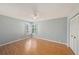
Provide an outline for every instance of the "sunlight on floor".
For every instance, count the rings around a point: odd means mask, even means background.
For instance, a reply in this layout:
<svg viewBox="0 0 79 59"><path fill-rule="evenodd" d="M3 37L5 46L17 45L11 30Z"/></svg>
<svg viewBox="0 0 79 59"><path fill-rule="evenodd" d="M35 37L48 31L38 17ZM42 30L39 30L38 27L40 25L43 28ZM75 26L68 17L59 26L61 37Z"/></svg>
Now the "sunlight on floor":
<svg viewBox="0 0 79 59"><path fill-rule="evenodd" d="M31 52L31 50L34 51L36 51L37 45L36 40L30 39L26 42L25 46L26 52Z"/></svg>

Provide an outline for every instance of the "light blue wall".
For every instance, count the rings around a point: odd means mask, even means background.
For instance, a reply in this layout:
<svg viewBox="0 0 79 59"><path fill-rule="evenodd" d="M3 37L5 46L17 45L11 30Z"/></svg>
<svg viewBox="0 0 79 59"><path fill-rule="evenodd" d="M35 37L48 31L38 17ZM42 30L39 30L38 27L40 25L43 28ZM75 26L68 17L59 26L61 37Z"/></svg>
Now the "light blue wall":
<svg viewBox="0 0 79 59"><path fill-rule="evenodd" d="M59 42L66 43L67 41L67 18L66 17L62 17L64 18L53 19L42 21L36 22L36 23L38 26L38 31L36 35L34 36L36 36L49 39L49 40L53 40Z"/></svg>
<svg viewBox="0 0 79 59"><path fill-rule="evenodd" d="M24 21L23 21L13 18L6 16L0 15L0 44L2 44L6 43L10 41L13 41L17 39L21 38L25 36L24 33L25 35L25 23L28 23Z"/></svg>
<svg viewBox="0 0 79 59"><path fill-rule="evenodd" d="M44 21L41 21L34 23L38 25L38 29L37 27L38 31L35 36L37 36L49 39L50 40L52 40L65 43L67 42L67 18L66 17L62 17L64 18L52 19ZM25 33L25 24L29 23L33 23L32 22L28 22L27 20L27 22L13 18L7 16L1 15L0 16L0 45L6 43L10 41L13 41L26 36L24 35Z"/></svg>

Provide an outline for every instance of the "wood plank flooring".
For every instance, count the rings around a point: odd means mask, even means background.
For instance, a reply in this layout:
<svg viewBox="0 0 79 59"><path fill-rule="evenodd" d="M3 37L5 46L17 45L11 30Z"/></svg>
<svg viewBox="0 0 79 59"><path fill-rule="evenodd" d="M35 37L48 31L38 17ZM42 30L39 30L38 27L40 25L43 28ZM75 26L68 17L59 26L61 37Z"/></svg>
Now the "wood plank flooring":
<svg viewBox="0 0 79 59"><path fill-rule="evenodd" d="M74 54L72 50L65 45L53 42L50 42L48 41L35 38L30 38L32 39L27 39L23 40L10 44L3 46L0 47L0 54L3 55L73 55Z"/></svg>

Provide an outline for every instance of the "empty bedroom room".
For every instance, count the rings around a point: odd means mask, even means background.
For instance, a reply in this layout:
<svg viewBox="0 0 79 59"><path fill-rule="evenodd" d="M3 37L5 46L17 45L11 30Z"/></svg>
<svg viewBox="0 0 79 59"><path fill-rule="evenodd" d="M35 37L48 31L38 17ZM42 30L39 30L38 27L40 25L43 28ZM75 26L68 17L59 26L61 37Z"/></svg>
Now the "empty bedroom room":
<svg viewBox="0 0 79 59"><path fill-rule="evenodd" d="M79 47L78 49L79 41L79 25L78 27L79 23L79 4L77 3L0 3L0 55L78 55L79 53Z"/></svg>

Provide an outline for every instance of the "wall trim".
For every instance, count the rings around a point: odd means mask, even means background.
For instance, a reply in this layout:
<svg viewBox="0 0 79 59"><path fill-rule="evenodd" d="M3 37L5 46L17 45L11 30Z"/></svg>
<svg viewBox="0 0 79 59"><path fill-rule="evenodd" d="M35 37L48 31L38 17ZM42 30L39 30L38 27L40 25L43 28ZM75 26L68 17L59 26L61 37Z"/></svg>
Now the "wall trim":
<svg viewBox="0 0 79 59"><path fill-rule="evenodd" d="M14 43L25 39L30 39L28 38L24 37L26 38L15 39L17 40L10 41L6 43L1 44L0 46L3 46Z"/></svg>
<svg viewBox="0 0 79 59"><path fill-rule="evenodd" d="M31 38L33 38L42 39L40 40L45 40L51 42L55 42L60 44L64 44L64 45L68 46L67 43L64 43L53 40L50 40L46 38L36 36L36 38L35 36ZM1 46L3 46L14 43L25 39L30 39L30 37L28 38L24 37L26 38L22 38L11 41L0 45Z"/></svg>
<svg viewBox="0 0 79 59"><path fill-rule="evenodd" d="M48 41L51 42L55 42L61 44L63 44L67 46L67 43L57 42L59 41L52 40L46 39L48 38L39 37L35 36L37 37L33 37L35 38Z"/></svg>

